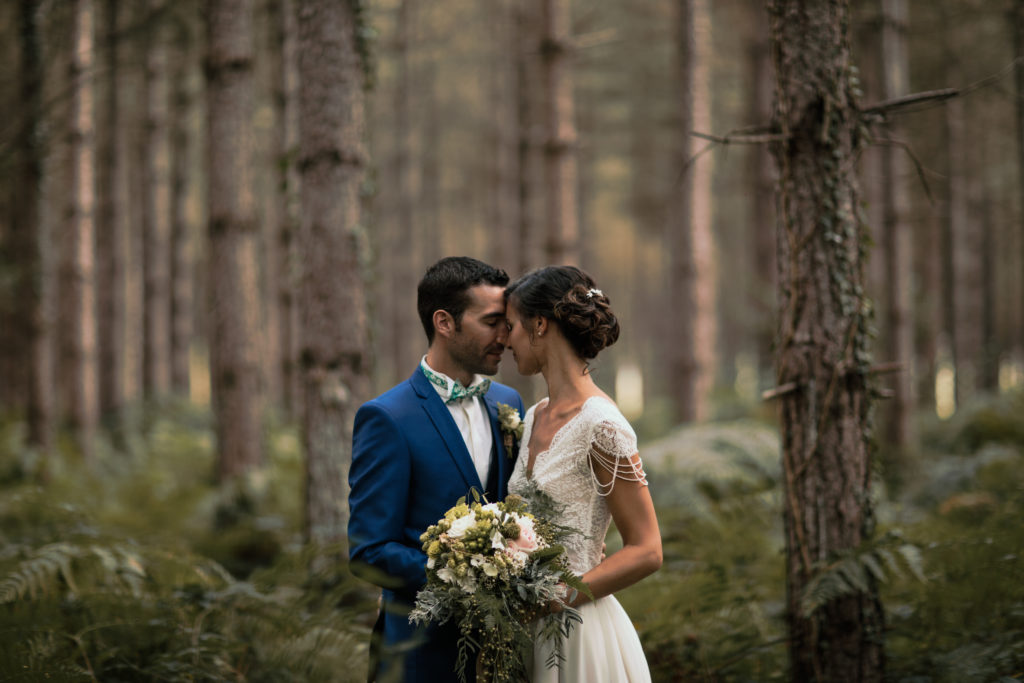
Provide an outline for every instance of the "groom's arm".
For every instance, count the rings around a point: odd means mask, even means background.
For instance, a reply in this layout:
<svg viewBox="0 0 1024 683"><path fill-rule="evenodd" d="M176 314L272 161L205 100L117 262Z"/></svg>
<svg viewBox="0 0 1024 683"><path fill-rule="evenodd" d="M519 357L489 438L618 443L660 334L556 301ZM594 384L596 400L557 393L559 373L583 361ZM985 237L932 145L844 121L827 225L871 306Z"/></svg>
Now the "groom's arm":
<svg viewBox="0 0 1024 683"><path fill-rule="evenodd" d="M426 557L419 547L409 547L405 532L411 481L410 451L404 436L391 415L378 405L366 404L358 410L354 423L352 461L349 475L350 489L350 517L348 529L350 544L350 560L353 573L375 584L402 592L413 593L426 583L425 569Z"/></svg>

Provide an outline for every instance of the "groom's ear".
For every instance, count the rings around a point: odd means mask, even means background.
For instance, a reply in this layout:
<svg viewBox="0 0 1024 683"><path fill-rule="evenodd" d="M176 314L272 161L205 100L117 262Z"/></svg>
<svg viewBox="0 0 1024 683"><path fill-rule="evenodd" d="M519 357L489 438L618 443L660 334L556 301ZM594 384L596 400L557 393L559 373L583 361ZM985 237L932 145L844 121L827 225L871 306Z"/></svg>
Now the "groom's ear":
<svg viewBox="0 0 1024 683"><path fill-rule="evenodd" d="M454 317L446 310L440 309L433 312L432 320L436 334L448 339L453 336L456 327Z"/></svg>

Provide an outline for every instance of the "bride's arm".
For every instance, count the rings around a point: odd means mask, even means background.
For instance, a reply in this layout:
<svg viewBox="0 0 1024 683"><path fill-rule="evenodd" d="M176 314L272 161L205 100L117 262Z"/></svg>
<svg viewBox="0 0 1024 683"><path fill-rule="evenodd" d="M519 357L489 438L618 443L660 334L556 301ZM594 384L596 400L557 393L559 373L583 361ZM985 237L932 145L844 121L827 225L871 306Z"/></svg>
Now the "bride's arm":
<svg viewBox="0 0 1024 683"><path fill-rule="evenodd" d="M652 500L646 482L616 477L616 472L607 470L596 462L592 462L593 471L601 489L609 491L606 498L613 519L623 541L623 547L583 575L582 579L588 586L596 599L613 593L637 582L660 568L662 563L662 549L660 532ZM590 600L585 594L573 595L570 604L575 606ZM634 471L640 471L639 455L634 454L631 459Z"/></svg>

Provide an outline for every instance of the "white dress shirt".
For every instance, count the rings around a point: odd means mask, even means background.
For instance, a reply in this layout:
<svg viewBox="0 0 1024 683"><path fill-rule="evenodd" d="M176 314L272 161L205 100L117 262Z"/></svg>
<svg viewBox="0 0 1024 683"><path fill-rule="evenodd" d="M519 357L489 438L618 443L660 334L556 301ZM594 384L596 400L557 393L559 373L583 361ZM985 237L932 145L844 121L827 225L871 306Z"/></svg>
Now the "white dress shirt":
<svg viewBox="0 0 1024 683"><path fill-rule="evenodd" d="M487 487L487 481L490 469L493 441L490 422L482 396L478 396L450 403L446 405L467 447L483 487ZM447 400L451 395L455 380L429 366L424 355L421 361L422 365L435 375L446 381L447 387L442 387L433 383L431 384L443 400ZM470 387L478 385L487 378L476 374Z"/></svg>

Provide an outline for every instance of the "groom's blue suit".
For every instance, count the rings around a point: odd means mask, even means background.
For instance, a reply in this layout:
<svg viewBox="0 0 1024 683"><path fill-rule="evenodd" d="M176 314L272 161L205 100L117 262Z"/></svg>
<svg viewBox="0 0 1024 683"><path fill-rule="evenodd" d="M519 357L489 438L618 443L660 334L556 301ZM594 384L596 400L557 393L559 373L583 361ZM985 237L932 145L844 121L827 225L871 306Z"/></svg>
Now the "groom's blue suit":
<svg viewBox="0 0 1024 683"><path fill-rule="evenodd" d="M383 634L382 681L395 674L395 651L406 652L401 661L404 682L456 681L457 630L451 623L441 628L419 629L408 622L408 611L425 580L425 556L419 536L463 496L471 500L471 489L486 491L489 501L503 500L516 454L506 454L498 424L497 403L509 404L523 413L522 399L512 388L493 382L484 399L489 415L494 445L488 482L481 482L464 441L446 405L419 368L406 381L360 407L355 418L350 483L350 556L354 571L383 587ZM474 679L471 662L466 680Z"/></svg>

